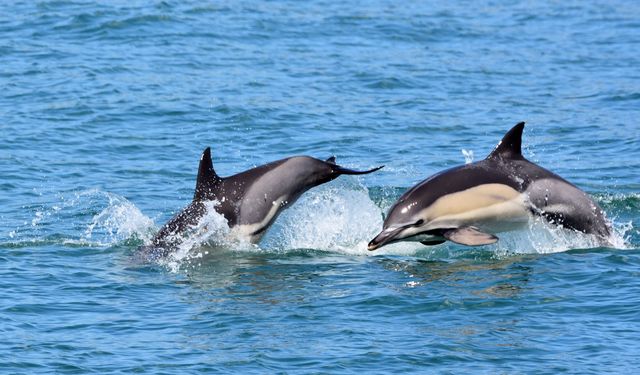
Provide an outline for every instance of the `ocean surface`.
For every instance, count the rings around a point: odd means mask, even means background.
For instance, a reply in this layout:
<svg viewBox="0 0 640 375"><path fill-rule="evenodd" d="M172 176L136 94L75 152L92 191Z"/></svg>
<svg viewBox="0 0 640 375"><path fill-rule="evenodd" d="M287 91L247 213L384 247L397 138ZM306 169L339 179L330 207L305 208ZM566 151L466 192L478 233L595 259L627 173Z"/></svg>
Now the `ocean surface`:
<svg viewBox="0 0 640 375"><path fill-rule="evenodd" d="M629 374L640 370L640 4L633 1L476 1L472 2L324 1L57 1L0 1L0 374L155 373L374 373ZM502 234L496 245L472 248L447 243L433 247L401 242L369 253L365 244L380 230L385 211L407 188L441 170L485 157L508 129L520 121L527 121L523 143L524 156L576 184L601 204L615 228L615 248L596 247L590 238L535 222L520 231ZM283 213L258 246L241 243L213 246L207 240L154 262L136 251L191 200L200 154L210 145L216 170L224 176L291 155L336 156L339 164L353 169L385 165L384 169L368 176L345 176L310 191ZM225 234L224 222L210 225L212 236Z"/></svg>

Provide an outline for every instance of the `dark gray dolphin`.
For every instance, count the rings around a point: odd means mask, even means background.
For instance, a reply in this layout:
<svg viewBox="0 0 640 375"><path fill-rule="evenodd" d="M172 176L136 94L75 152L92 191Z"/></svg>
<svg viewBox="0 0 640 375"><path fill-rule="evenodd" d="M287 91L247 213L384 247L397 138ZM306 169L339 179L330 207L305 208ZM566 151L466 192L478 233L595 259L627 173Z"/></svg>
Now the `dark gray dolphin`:
<svg viewBox="0 0 640 375"><path fill-rule="evenodd" d="M207 211L206 201L216 201L215 210L224 216L229 226L238 235L247 238L254 243L258 241L283 209L292 204L306 191L311 188L330 181L341 175L355 175L366 174L379 170L382 166L366 171L357 171L344 168L335 164L335 158L331 157L325 161L306 156L296 156L268 163L229 177L219 177L214 170L210 152L210 148L206 148L201 157L193 201L183 210L164 225L152 240L152 248L161 249L161 254L166 254L184 241L184 233L198 224Z"/></svg>
<svg viewBox="0 0 640 375"><path fill-rule="evenodd" d="M555 224L581 232L596 235L604 245L609 242L610 228L602 210L586 193L557 175L525 159L521 152L521 140L525 122L520 122L511 129L485 160L460 166L435 174L404 193L390 209L383 225L383 229L368 245L368 250L375 250L386 244L398 241L419 241L426 245L433 245L449 241L471 246L491 244L499 239L493 234L512 230L527 223L531 215L538 215Z"/></svg>

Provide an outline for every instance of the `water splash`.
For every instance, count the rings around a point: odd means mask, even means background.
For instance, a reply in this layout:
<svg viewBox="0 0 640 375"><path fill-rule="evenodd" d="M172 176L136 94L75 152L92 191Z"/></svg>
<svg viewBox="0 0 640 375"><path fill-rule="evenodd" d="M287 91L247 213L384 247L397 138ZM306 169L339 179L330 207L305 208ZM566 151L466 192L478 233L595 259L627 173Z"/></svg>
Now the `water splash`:
<svg viewBox="0 0 640 375"><path fill-rule="evenodd" d="M332 184L317 188L308 192L290 208L284 212L262 242L261 247L268 250L283 251L291 249L313 249L327 251L336 251L348 253L359 253L366 250L367 240L373 236L382 225L382 217L381 210L371 199L366 188L362 185L348 186L337 184Z"/></svg>
<svg viewBox="0 0 640 375"><path fill-rule="evenodd" d="M334 252L345 254L362 256L369 255L394 254L413 255L422 245L413 243L400 243L372 254L367 249L368 242L382 226L382 211L371 198L367 188L358 182L344 181L322 186L305 193L301 199L285 210L281 214L258 245L252 244L245 239L236 235L228 226L223 216L215 211L215 203L211 202L205 215L195 227L190 229L188 234L177 250L158 262L173 272L198 267L216 252L247 252L278 253L296 252L302 250Z"/></svg>
<svg viewBox="0 0 640 375"><path fill-rule="evenodd" d="M133 240L142 240L145 244L149 242L155 228L153 220L146 216L132 203L123 197L116 194L96 190L91 192L79 195L79 197L86 196L90 196L105 197L108 201L107 206L100 212L92 217L91 224L88 224L81 239L89 242L93 239L97 240L97 243L104 245L114 245L123 242Z"/></svg>
<svg viewBox="0 0 640 375"><path fill-rule="evenodd" d="M521 230L503 233L498 234L500 240L495 244L489 247L496 255L500 257L515 254L546 254L562 252L574 249L582 249L602 247L601 240L596 236L575 231L551 224L539 217L532 217L527 227Z"/></svg>
<svg viewBox="0 0 640 375"><path fill-rule="evenodd" d="M199 259L205 257L212 251L236 251L257 250L256 246L250 243L245 239L236 235L228 225L226 218L221 214L216 211L217 201L210 201L205 203L206 212L200 220L185 233L178 234L183 237L177 249L171 253L165 259L160 259L159 263L174 272L184 268L199 266Z"/></svg>
<svg viewBox="0 0 640 375"><path fill-rule="evenodd" d="M9 233L10 243L6 244L15 247L28 246L35 244L59 244L71 246L106 247L128 242L141 242L148 241L155 228L153 220L141 213L139 209L125 198L116 194L95 189L91 189L67 194L58 194L56 202L50 205L37 206L33 208L33 217Z"/></svg>
<svg viewBox="0 0 640 375"><path fill-rule="evenodd" d="M383 212L393 200L372 198L368 189L355 180L321 186L306 193L299 201L283 212L258 246L236 236L223 216L215 210L216 201L207 203L207 212L199 223L189 230L178 249L158 262L172 271L196 266L212 252L261 252L284 253L304 249L362 256L397 255L427 258L454 258L468 249L448 242L438 246L426 247L419 243L405 242L391 244L373 252L367 251L367 243L382 228ZM149 245L157 226L132 203L122 196L95 189L60 196L55 204L35 209L32 218L10 232L7 247L18 247L57 243L69 246L109 247L123 244L129 246ZM498 234L501 241L481 249L499 258L516 254L540 254L560 252L575 249L600 247L598 240L592 236L554 226L539 218L532 218L528 226L518 231ZM632 247L630 237L636 229L630 220L620 222L614 217L613 232L610 240L614 248L624 249ZM619 211L611 207L620 205L636 207L637 195L619 197L605 196L597 199L615 213Z"/></svg>
<svg viewBox="0 0 640 375"><path fill-rule="evenodd" d="M469 150L463 149L461 151L465 159L465 164L469 164L473 163L474 159L474 154L473 150Z"/></svg>

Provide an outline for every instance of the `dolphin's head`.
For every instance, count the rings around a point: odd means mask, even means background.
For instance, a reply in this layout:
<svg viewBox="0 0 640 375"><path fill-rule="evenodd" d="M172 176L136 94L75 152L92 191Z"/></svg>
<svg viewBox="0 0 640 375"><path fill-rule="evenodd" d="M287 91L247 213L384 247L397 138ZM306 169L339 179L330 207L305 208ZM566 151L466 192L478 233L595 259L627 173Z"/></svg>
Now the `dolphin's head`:
<svg viewBox="0 0 640 375"><path fill-rule="evenodd" d="M368 250L373 251L387 244L400 241L427 241L438 236L430 233L428 228L429 220L424 203L415 191L409 191L399 199L389 211L383 225L383 230L373 239L368 243Z"/></svg>

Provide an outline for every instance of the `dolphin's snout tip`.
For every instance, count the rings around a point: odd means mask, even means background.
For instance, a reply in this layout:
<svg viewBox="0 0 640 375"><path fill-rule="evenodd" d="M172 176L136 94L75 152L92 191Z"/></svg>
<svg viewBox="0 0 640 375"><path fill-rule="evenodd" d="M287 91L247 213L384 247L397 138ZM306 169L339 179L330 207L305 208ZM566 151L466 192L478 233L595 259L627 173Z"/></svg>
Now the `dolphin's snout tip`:
<svg viewBox="0 0 640 375"><path fill-rule="evenodd" d="M383 230L369 242L367 247L369 251L373 251L390 243L395 241L397 235L402 229L402 227L399 228L391 229L388 228Z"/></svg>

